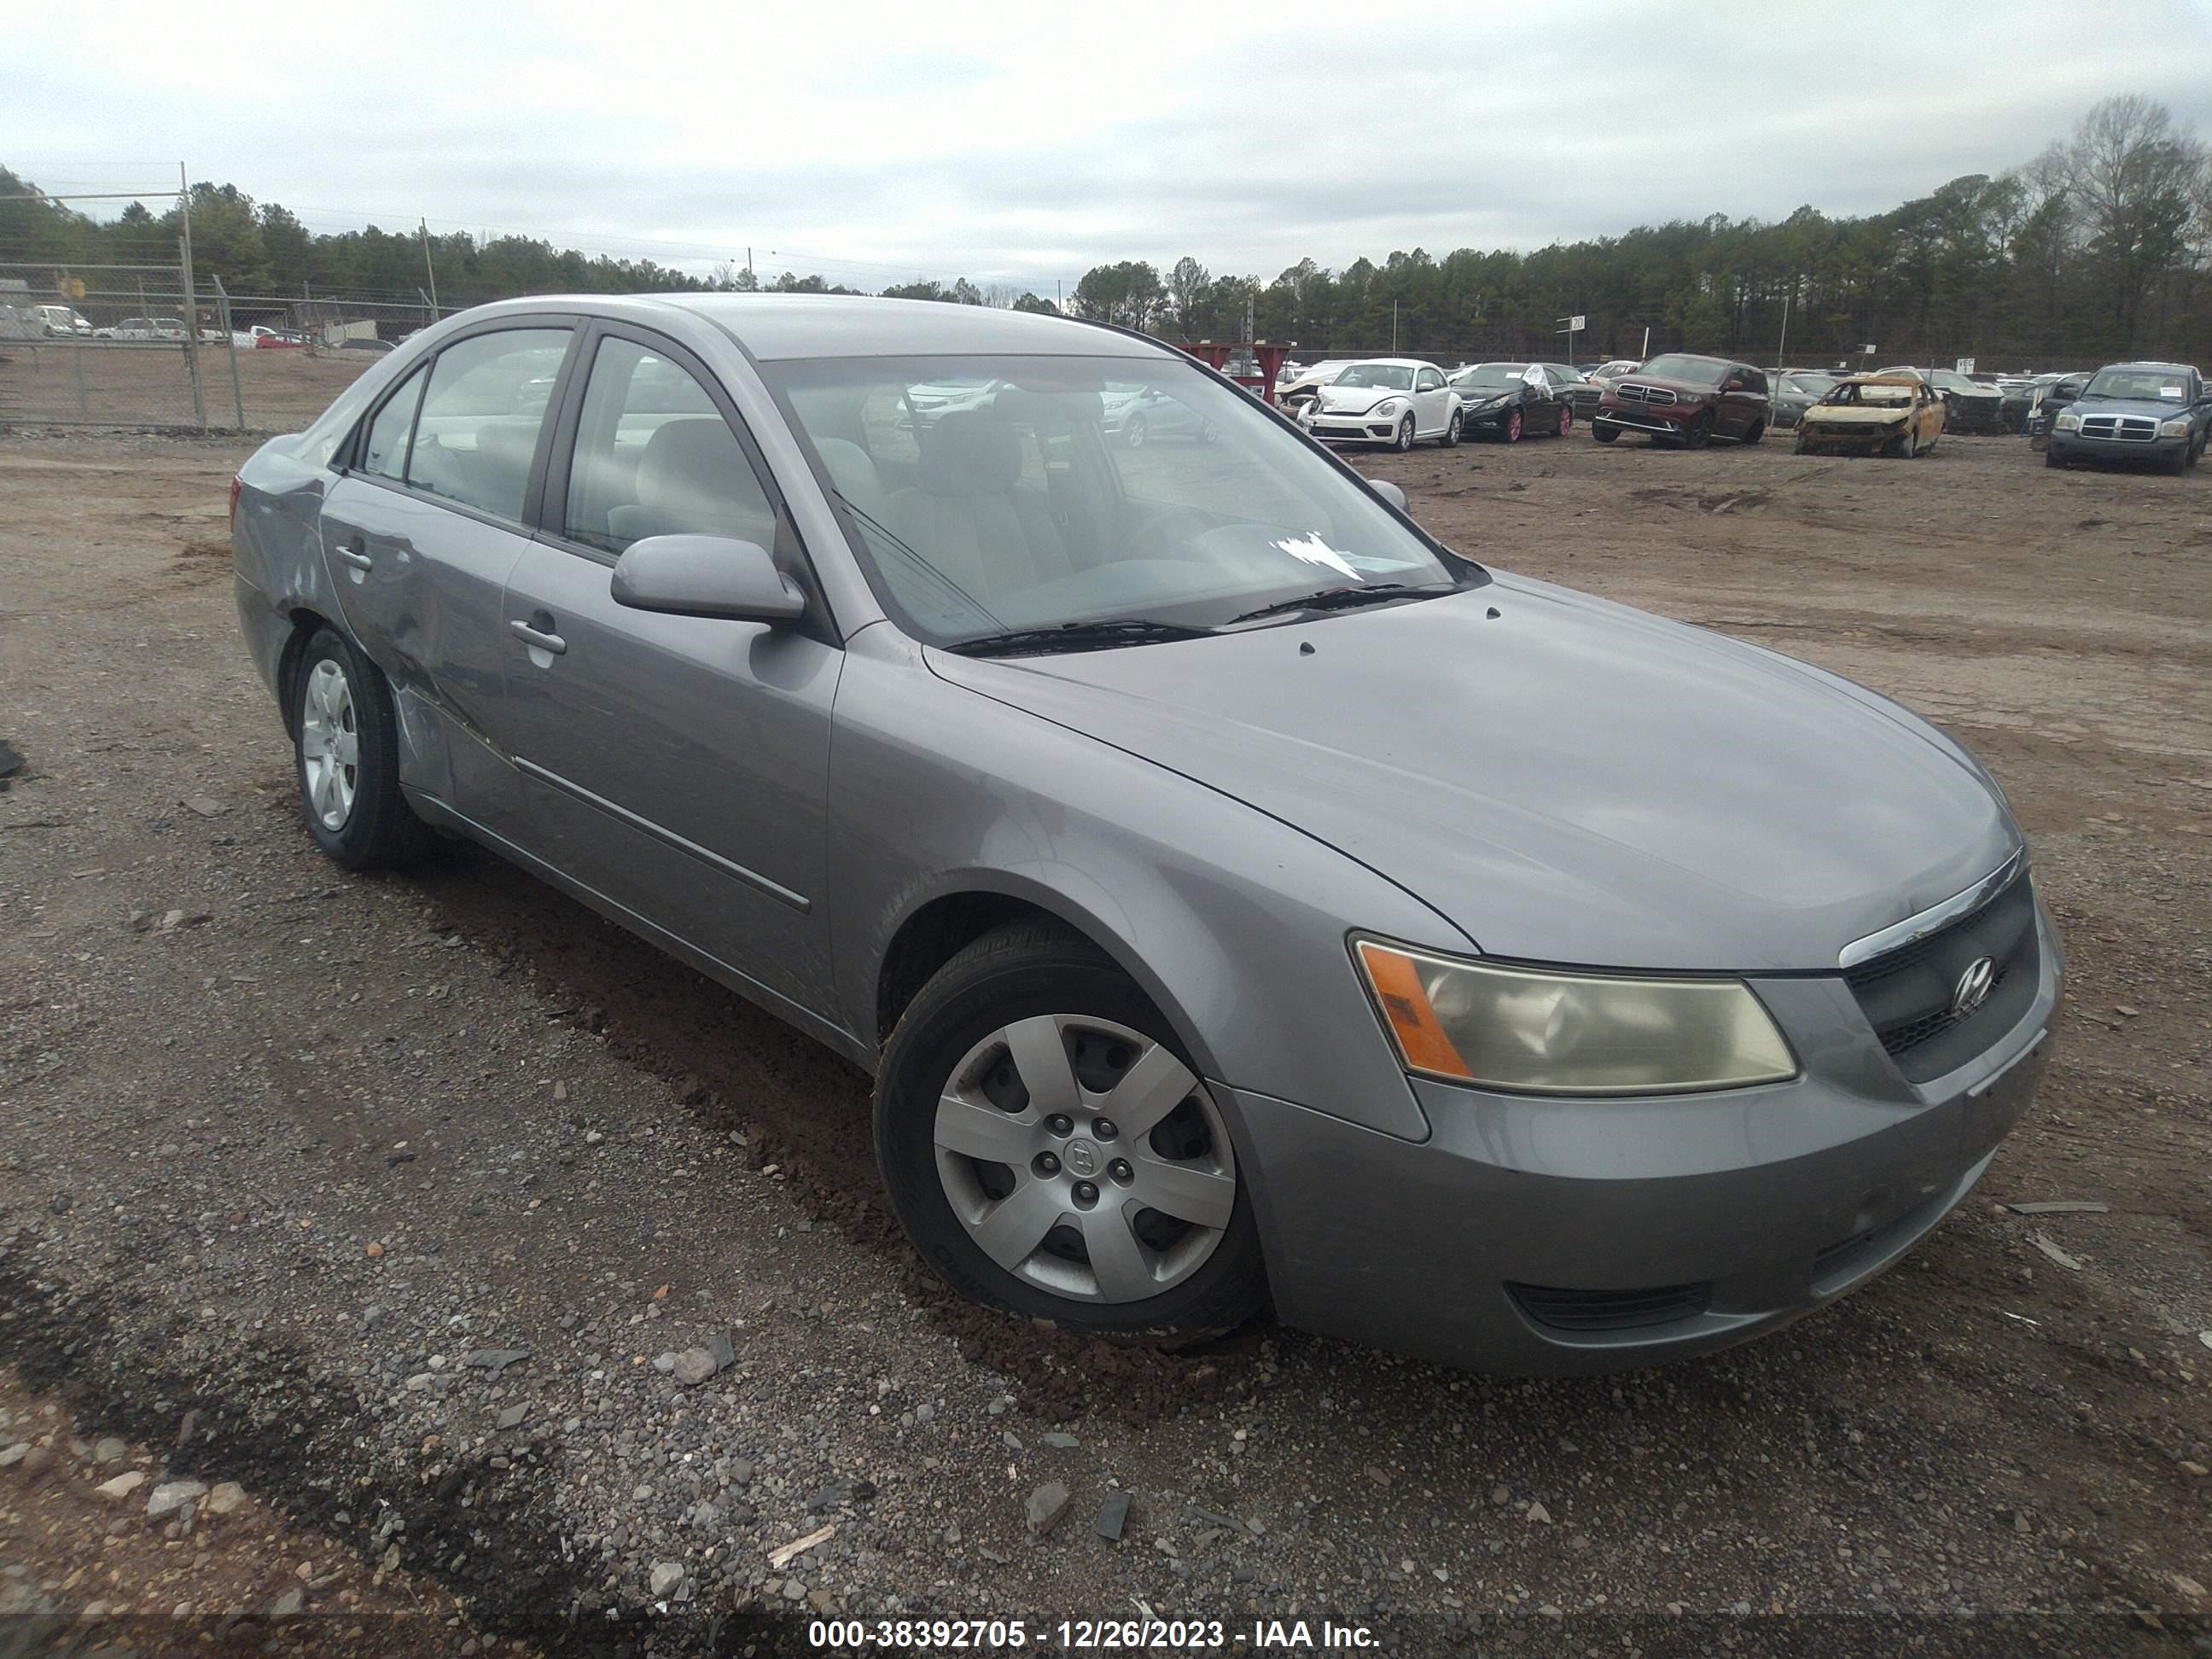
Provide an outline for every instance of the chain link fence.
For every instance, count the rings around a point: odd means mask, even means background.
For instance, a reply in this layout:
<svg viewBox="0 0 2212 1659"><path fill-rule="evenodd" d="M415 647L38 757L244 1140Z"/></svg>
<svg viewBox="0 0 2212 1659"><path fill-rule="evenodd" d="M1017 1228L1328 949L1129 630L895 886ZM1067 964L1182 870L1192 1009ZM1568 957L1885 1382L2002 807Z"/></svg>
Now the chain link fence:
<svg viewBox="0 0 2212 1659"><path fill-rule="evenodd" d="M0 249L0 426L118 428L238 432L295 430L310 421L380 355L441 314L428 303L383 296L233 295L215 277L190 281L182 263L68 266L13 258Z"/></svg>

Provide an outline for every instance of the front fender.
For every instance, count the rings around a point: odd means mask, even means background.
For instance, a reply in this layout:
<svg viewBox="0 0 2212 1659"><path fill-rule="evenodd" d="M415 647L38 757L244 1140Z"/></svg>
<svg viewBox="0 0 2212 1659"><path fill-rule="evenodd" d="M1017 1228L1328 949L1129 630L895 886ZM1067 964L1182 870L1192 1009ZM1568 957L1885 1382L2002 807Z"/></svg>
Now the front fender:
<svg viewBox="0 0 2212 1659"><path fill-rule="evenodd" d="M1474 948L1464 934L1411 895L1310 836L1152 762L935 676L915 644L885 623L854 636L839 688L830 787L834 952L841 1009L848 1030L872 1033L881 964L901 927L927 904L952 893L986 892L1024 900L1081 929L1138 980L1209 1079L1288 1099L1404 1139L1425 1139L1429 1127L1355 973L1346 936L1355 927L1462 952Z"/></svg>

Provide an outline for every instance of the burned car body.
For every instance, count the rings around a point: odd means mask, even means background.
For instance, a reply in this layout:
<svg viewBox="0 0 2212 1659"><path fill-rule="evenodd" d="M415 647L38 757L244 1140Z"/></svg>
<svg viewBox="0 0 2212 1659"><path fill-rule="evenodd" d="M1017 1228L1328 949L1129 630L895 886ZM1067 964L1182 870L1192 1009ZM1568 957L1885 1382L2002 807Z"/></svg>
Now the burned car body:
<svg viewBox="0 0 2212 1659"><path fill-rule="evenodd" d="M1799 416L1796 453L1887 454L1909 459L1932 450L1945 425L1946 405L1921 377L1912 374L1887 374L1844 380Z"/></svg>

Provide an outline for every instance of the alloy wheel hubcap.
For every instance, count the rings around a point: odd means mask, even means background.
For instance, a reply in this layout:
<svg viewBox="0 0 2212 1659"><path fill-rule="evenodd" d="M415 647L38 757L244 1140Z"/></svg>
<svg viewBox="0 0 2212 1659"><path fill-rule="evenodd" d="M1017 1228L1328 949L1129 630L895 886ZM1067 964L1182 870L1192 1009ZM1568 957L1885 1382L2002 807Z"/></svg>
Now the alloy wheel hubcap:
<svg viewBox="0 0 2212 1659"><path fill-rule="evenodd" d="M941 1187L954 1214L979 1248L1004 1270L1039 1288L1073 1300L1118 1304L1152 1297L1185 1280L1211 1257L1231 1221L1237 1186L1232 1152L1218 1109L1194 1073L1165 1047L1133 1029L1090 1017L1048 1014L1015 1022L983 1038L956 1066L939 1104L933 1134Z"/></svg>
<svg viewBox="0 0 2212 1659"><path fill-rule="evenodd" d="M342 666L331 659L319 660L310 672L304 693L300 744L307 799L315 818L328 830L341 831L349 818L358 785L358 732L349 682Z"/></svg>

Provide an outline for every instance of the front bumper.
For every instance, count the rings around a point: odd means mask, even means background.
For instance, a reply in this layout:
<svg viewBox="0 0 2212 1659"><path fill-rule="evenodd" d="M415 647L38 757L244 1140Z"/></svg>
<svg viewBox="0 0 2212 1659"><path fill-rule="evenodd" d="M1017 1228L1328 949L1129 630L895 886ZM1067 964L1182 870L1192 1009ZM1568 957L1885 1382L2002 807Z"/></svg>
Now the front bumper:
<svg viewBox="0 0 2212 1659"><path fill-rule="evenodd" d="M1891 1065L1840 976L1752 981L1808 1060L1807 1074L1786 1085L1698 1096L1584 1100L1537 1099L1414 1081L1431 1136L1409 1143L1269 1097L1220 1089L1241 1141L1278 1313L1286 1324L1472 1369L1534 1376L1603 1371L1706 1352L1774 1330L1864 1283L1900 1258L1964 1199L2028 1104L2046 1060L2063 970L2056 937L2039 906L2039 984L2025 1013L1975 1061L1923 1086L1906 1083Z"/></svg>
<svg viewBox="0 0 2212 1659"><path fill-rule="evenodd" d="M1904 425L1823 427L1818 421L1801 422L1797 441L1807 453L1877 454L1902 443L1907 431Z"/></svg>
<svg viewBox="0 0 2212 1659"><path fill-rule="evenodd" d="M1680 440L1703 407L1696 404L1648 405L1639 404L1601 404L1591 421L1593 425L1604 424L1625 431L1638 431L1672 440Z"/></svg>
<svg viewBox="0 0 2212 1659"><path fill-rule="evenodd" d="M1303 422L1314 437L1326 441L1387 443L1395 441L1398 423L1405 418L1403 413L1386 416L1317 412Z"/></svg>
<svg viewBox="0 0 2212 1659"><path fill-rule="evenodd" d="M2186 449L2193 441L2191 435L2143 441L2085 437L2078 431L2063 433L2053 430L2049 434L2048 452L2064 460L2081 459L2143 462L2167 465L2176 453Z"/></svg>

